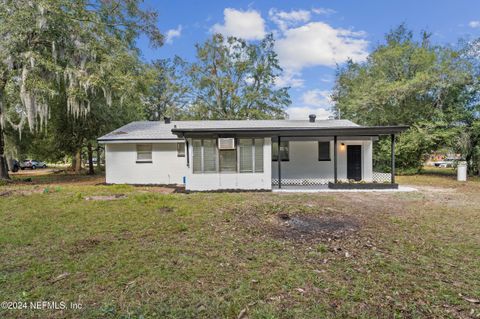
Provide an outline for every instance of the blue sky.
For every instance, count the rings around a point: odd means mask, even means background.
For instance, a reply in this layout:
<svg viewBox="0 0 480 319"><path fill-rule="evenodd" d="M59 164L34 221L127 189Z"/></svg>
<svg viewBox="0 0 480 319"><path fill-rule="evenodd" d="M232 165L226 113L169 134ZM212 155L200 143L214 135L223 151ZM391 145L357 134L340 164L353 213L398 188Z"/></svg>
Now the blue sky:
<svg viewBox="0 0 480 319"><path fill-rule="evenodd" d="M381 43L386 32L403 22L418 35L422 30L431 31L433 43L455 45L460 38L466 39L480 37L480 1L472 0L416 0L388 1L383 0L343 1L336 0L312 1L299 0L295 1L272 1L266 0L248 1L160 1L147 0L144 7L156 9L159 13L158 25L167 37L167 42L162 48L152 49L145 38L141 38L138 44L146 61L178 55L191 62L195 56L195 44L203 42L214 32L241 37L253 42L257 41L266 33L273 32L276 39L276 50L285 73L278 83L291 87L292 106L287 110L291 118L304 118L310 113L315 113L320 117L326 117L330 106L329 95L334 83L336 64L342 64L348 57L361 62L377 44Z"/></svg>

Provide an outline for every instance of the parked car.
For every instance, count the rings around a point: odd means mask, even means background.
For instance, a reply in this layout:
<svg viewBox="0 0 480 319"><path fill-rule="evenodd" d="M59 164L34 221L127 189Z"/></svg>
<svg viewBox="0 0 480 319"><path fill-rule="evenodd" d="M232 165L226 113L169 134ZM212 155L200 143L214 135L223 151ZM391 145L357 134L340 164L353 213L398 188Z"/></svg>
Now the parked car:
<svg viewBox="0 0 480 319"><path fill-rule="evenodd" d="M12 160L12 164L11 167L9 167L7 168L13 172L17 172L20 168L19 162L16 160Z"/></svg>
<svg viewBox="0 0 480 319"><path fill-rule="evenodd" d="M456 159L452 158L447 158L441 161L438 161L433 163L435 167L440 167L445 168L450 167L454 167L456 163Z"/></svg>
<svg viewBox="0 0 480 319"><path fill-rule="evenodd" d="M43 162L35 160L25 160L21 163L20 164L20 168L23 170L27 168L31 169L42 168L46 168L47 166L45 162Z"/></svg>

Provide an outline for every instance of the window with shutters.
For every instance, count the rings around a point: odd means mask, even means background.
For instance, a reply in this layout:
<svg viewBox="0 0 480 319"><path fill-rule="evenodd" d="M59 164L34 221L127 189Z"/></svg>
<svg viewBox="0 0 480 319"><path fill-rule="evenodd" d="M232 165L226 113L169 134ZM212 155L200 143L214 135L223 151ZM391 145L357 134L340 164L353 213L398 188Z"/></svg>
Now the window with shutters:
<svg viewBox="0 0 480 319"><path fill-rule="evenodd" d="M289 161L289 142L287 141L281 141L280 144L281 160L284 161ZM272 144L272 161L278 161L278 142L275 142L275 140Z"/></svg>
<svg viewBox="0 0 480 319"><path fill-rule="evenodd" d="M237 159L236 150L234 149L232 150L220 150L219 153L220 168L220 172L236 172L237 170Z"/></svg>
<svg viewBox="0 0 480 319"><path fill-rule="evenodd" d="M240 173L250 173L254 172L259 173L263 172L264 169L263 164L263 139L240 139L238 144L239 156L239 169Z"/></svg>
<svg viewBox="0 0 480 319"><path fill-rule="evenodd" d="M137 144L136 147L137 154L137 158L136 162L139 163L151 163L152 161L152 144Z"/></svg>
<svg viewBox="0 0 480 319"><path fill-rule="evenodd" d="M238 139L237 148L232 150L218 150L215 139L196 139L192 140L192 145L193 151L192 155L193 173L202 173L219 172L226 173L230 172L251 173L260 173L264 172L264 156L263 152L264 140L260 138L257 139L250 138L246 139Z"/></svg>
<svg viewBox="0 0 480 319"><path fill-rule="evenodd" d="M193 153L192 157L193 165L193 173L208 173L217 172L217 150L216 143L215 139L195 139L192 141Z"/></svg>
<svg viewBox="0 0 480 319"><path fill-rule="evenodd" d="M330 142L318 142L318 160L321 161L329 161L331 160L330 155Z"/></svg>

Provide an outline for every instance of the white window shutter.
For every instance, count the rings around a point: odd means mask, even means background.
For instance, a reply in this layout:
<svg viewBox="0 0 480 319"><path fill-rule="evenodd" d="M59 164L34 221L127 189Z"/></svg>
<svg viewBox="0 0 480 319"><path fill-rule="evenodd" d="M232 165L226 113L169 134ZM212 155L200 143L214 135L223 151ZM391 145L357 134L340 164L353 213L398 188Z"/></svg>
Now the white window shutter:
<svg viewBox="0 0 480 319"><path fill-rule="evenodd" d="M241 139L239 140L240 164L240 172L244 173L247 172L253 172L253 156L252 139Z"/></svg>
<svg viewBox="0 0 480 319"><path fill-rule="evenodd" d="M254 162L255 160L255 171L256 173L260 173L264 171L264 166L263 147L263 143L264 143L263 139L255 139L254 151L255 157Z"/></svg>
<svg viewBox="0 0 480 319"><path fill-rule="evenodd" d="M195 173L199 173L203 171L202 166L202 141L200 140L194 140L192 141L193 151L193 159L192 157L193 165L193 172Z"/></svg>
<svg viewBox="0 0 480 319"><path fill-rule="evenodd" d="M215 141L214 139L204 139L203 142L203 171L206 172L216 172L217 170L217 155Z"/></svg>

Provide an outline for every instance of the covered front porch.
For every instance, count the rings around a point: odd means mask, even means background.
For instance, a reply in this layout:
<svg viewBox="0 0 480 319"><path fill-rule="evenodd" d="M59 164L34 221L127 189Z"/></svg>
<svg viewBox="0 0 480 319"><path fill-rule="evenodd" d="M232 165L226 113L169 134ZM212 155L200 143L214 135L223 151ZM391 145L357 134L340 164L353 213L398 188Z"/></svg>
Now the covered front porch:
<svg viewBox="0 0 480 319"><path fill-rule="evenodd" d="M375 165L374 156L374 143L377 143L381 135L369 136L336 135L330 136L277 136L272 138L272 190L319 190L332 188L341 189L382 189L397 188L398 186L395 182L395 133L388 135L390 142L390 160L388 165Z"/></svg>

